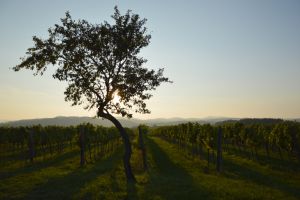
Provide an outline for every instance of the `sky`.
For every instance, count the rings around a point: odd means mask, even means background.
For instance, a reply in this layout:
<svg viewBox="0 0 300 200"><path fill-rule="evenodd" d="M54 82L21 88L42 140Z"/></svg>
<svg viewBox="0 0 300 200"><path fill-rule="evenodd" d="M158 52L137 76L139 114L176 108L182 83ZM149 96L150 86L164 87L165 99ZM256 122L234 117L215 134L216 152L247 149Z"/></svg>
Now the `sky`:
<svg viewBox="0 0 300 200"><path fill-rule="evenodd" d="M296 0L230 0L160 1L135 0L127 1L98 1L36 0L17 1L13 0L1 0L0 5L0 120L12 120L64 116L95 116L95 111L86 111L80 106L72 107L70 102L65 102L63 93L67 85L51 77L56 67L49 66L47 72L42 76L33 76L32 71L24 70L17 73L10 69L20 63L20 57L24 57L27 49L33 45L32 36L47 38L47 30L55 24L60 23L60 19L69 11L73 19L85 19L92 23L101 23L105 20L110 22L114 6L118 6L122 14L129 9L148 20L146 26L152 36L150 45L141 51L141 55L149 61L145 66L152 69L165 68L165 75L172 80L173 84L163 84L153 92L153 98L146 102L152 114L133 116L140 119L181 117L186 118L199 118L211 116L246 117L300 118L300 1Z"/></svg>

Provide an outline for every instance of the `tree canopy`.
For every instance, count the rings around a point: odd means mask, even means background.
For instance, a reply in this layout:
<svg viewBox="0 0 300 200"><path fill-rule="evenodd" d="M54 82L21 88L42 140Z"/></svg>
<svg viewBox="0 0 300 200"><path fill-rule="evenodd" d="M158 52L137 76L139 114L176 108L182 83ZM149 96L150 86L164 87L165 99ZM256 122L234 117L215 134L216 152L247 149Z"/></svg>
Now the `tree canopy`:
<svg viewBox="0 0 300 200"><path fill-rule="evenodd" d="M55 26L48 29L49 35L48 39L43 39L33 36L34 46L26 51L27 56L23 58L21 63L13 68L16 72L23 68L33 70L35 75L42 74L46 70L48 65L53 65L58 67L52 77L61 81L68 81L68 86L65 91L65 100L72 102L72 105L78 105L85 104L85 109L89 109L97 108L97 117L102 117L106 114L114 113L131 118L133 112L142 113L150 113L146 106L145 100L149 99L152 95L148 92L154 90L163 82L171 82L169 79L163 76L163 69L153 70L143 67L147 60L139 56L141 49L149 44L151 36L147 32L147 28L145 27L146 19L141 19L138 14L134 14L129 10L125 15L121 15L117 7L115 7L115 11L112 17L114 24L110 24L106 21L100 24L94 24L90 23L85 20L73 20L69 12L66 12L66 16L61 19L62 25L55 24ZM115 94L121 98L118 102L113 101Z"/></svg>

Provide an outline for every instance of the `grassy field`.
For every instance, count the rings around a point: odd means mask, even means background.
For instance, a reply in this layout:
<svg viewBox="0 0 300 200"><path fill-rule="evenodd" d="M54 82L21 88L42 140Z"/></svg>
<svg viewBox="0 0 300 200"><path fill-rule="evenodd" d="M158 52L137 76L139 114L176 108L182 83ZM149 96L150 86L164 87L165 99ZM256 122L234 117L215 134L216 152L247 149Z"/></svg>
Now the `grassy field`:
<svg viewBox="0 0 300 200"><path fill-rule="evenodd" d="M57 156L50 160L36 163L32 165L15 162L1 162L0 175L0 199L158 199L244 199L300 199L300 168L292 165L284 165L280 168L265 163L263 164L238 156L224 154L224 164L222 173L218 174L212 165L209 171L204 170L207 165L206 161L191 157L174 145L155 137L146 138L147 157L149 168L146 172L142 170L142 162L141 155L134 143L134 151L132 159L132 163L137 180L137 184L127 184L122 169L122 147L110 155L94 163L89 163L84 168L79 168L79 153L76 149Z"/></svg>

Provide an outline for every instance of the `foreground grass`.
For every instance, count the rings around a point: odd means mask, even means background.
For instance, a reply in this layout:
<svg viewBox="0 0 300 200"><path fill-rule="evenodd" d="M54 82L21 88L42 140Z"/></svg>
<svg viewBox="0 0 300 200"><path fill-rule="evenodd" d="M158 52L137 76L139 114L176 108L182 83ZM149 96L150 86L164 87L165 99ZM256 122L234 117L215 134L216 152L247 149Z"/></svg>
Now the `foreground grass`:
<svg viewBox="0 0 300 200"><path fill-rule="evenodd" d="M224 172L218 175L212 168L208 173L203 173L207 163L197 158L197 159L188 156L182 152L174 145L168 143L158 138L152 138L148 141L150 149L155 153L152 154L157 170L152 173L157 173L157 177L163 176L172 188L171 193L167 196L162 192L157 191L158 195L166 199L176 198L177 197L191 199L278 199L300 199L300 172L282 172L270 169L270 167L261 165L253 161L231 155L224 155ZM166 166L172 166L171 170ZM162 191L166 191L166 188L162 189ZM177 177L175 174L181 174Z"/></svg>
<svg viewBox="0 0 300 200"><path fill-rule="evenodd" d="M2 168L0 171L1 182L0 183L0 199L94 199L98 198L103 199L121 199L126 195L126 191L123 191L118 188L118 184L125 186L125 179L121 168L122 152L121 147L113 153L113 154L94 163L89 164L84 167L79 167L79 163L80 159L78 151L71 151L58 156L52 160L46 161L42 163L37 163L30 166L21 166L18 168L9 169L8 167ZM114 176L121 176L115 179Z"/></svg>
<svg viewBox="0 0 300 200"><path fill-rule="evenodd" d="M50 161L35 164L31 166L9 166L1 165L0 174L0 199L131 199L219 199L300 199L300 174L298 170L284 171L277 170L270 167L238 156L228 155L224 154L224 170L221 174L217 174L211 165L209 172L203 172L206 165L206 161L191 157L177 148L176 146L154 137L148 137L146 140L148 167L150 168L145 172L142 168L141 163L141 155L134 144L134 152L132 158L132 163L138 184L127 184L124 176L122 164L122 147L108 157L88 165L83 168L79 168L79 156L78 151L70 151L64 154L59 155Z"/></svg>

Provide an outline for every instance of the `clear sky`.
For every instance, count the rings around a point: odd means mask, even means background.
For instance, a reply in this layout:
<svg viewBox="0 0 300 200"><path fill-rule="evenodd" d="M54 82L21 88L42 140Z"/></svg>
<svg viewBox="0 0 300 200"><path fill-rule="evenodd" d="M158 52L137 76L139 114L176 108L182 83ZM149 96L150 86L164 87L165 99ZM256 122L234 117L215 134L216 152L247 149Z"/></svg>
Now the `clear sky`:
<svg viewBox="0 0 300 200"><path fill-rule="evenodd" d="M32 46L32 36L47 37L47 29L60 22L60 18L64 16L65 11L69 10L74 19L85 19L94 23L100 23L106 20L110 21L110 16L113 12L113 6L118 5L122 13L129 9L143 17L148 19L147 26L152 36L150 45L142 51L142 55L148 59L147 67L152 68L164 67L166 76L170 77L174 82L173 84L164 84L153 93L154 97L147 102L152 113L148 115L134 115L138 118L224 116L233 117L270 117L289 118L300 117L300 1L296 0L242 0L170 1L149 1L145 0L125 1L93 1L55 0L49 1L35 0L18 1L12 0L1 0L0 6L0 120L11 120L33 118L61 116L94 116L94 111L88 112L80 107L71 107L69 102L64 102L63 92L67 84L52 79L51 75L52 69L42 77L33 77L31 71L24 70L17 73L9 69L20 62L19 58L24 56L27 48Z"/></svg>

